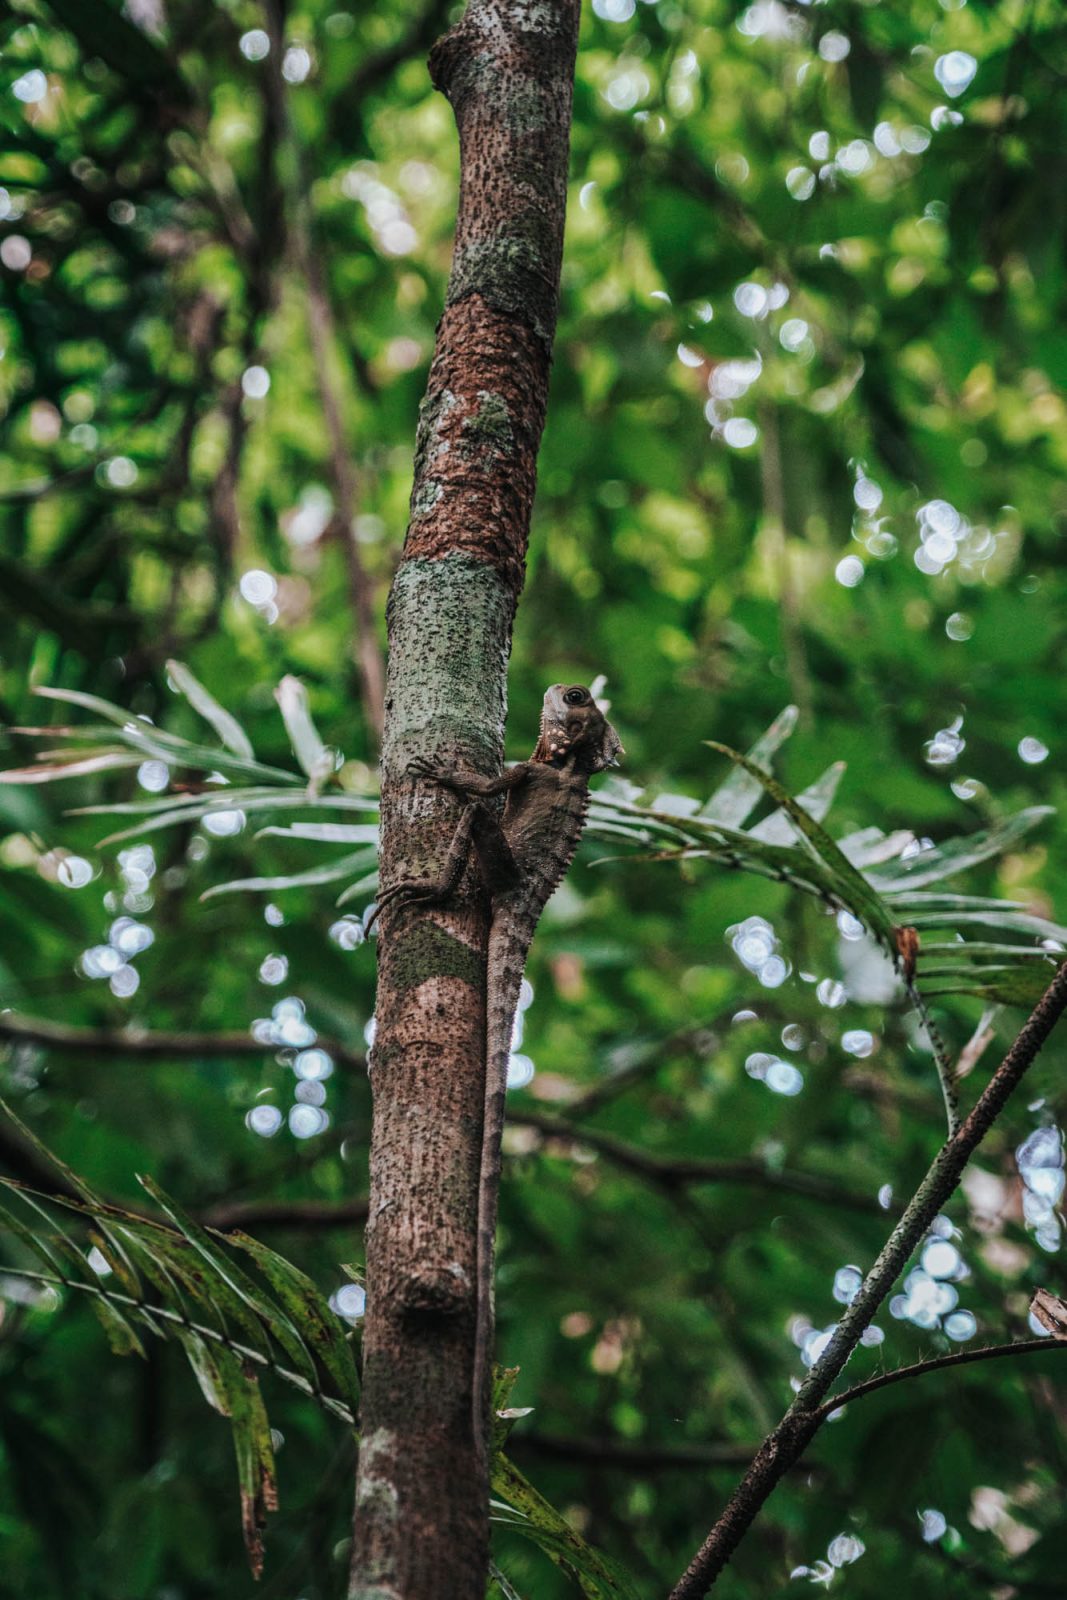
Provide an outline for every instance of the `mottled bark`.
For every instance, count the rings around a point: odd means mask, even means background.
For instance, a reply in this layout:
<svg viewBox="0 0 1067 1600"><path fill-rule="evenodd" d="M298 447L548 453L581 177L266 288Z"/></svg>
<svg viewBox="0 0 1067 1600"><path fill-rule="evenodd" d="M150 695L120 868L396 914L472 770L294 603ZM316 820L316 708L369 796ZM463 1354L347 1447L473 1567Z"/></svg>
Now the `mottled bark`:
<svg viewBox="0 0 1067 1600"><path fill-rule="evenodd" d="M461 190L453 270L419 424L409 530L389 603L389 658L382 768L382 877L385 888L402 878L433 875L447 848L458 810L452 796L406 778L407 763L417 756L493 774L501 765L511 624L522 582L557 308L579 0L470 0L462 22L435 47L430 60L434 82L452 103L460 138ZM355 1516L350 1600L471 1600L484 1594L488 1551L488 1488L470 1422L476 1307L476 1222L484 1063L487 906L477 884L465 881L451 905L430 911L386 911L380 941L377 1030L370 1066L374 1099L361 1447Z"/></svg>

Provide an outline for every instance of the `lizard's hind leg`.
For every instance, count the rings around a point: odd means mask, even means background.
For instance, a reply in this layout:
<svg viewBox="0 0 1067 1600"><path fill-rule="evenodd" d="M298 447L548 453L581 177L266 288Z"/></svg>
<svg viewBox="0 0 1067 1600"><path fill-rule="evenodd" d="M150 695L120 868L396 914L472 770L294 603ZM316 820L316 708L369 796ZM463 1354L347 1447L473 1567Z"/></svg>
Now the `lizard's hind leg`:
<svg viewBox="0 0 1067 1600"><path fill-rule="evenodd" d="M374 910L366 924L368 932L387 906L412 903L436 904L447 900L457 888L470 855L475 826L485 809L478 802L470 802L463 810L451 842L440 876L436 879L407 879L393 885L382 893Z"/></svg>

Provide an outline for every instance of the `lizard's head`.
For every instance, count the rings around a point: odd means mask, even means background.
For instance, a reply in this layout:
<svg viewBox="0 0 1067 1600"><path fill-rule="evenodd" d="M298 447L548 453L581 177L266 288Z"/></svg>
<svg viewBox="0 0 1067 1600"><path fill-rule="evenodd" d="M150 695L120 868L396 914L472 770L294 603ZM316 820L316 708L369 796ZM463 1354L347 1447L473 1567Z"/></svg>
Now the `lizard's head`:
<svg viewBox="0 0 1067 1600"><path fill-rule="evenodd" d="M617 765L624 751L617 733L604 716L589 690L581 685L556 684L550 687L544 697L538 745L534 752L534 760L560 766L570 760L589 775Z"/></svg>

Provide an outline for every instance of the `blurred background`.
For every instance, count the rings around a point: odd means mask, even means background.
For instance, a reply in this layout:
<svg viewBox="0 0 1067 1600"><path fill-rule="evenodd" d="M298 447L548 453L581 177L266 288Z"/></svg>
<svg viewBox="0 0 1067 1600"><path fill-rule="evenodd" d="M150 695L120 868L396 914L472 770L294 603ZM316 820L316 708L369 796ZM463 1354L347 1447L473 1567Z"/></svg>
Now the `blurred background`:
<svg viewBox="0 0 1067 1600"><path fill-rule="evenodd" d="M507 753L528 755L546 682L605 678L630 781L668 810L707 796L729 770L704 739L747 749L788 704L799 716L776 766L793 793L846 762L828 826L942 841L1064 797L1066 18L1055 0L593 1L582 19L560 328L524 598L516 622ZM0 719L13 727L93 717L33 697L40 685L93 693L190 738L204 734L165 666L178 658L241 720L263 761L293 767L273 689L295 674L352 790L374 787L377 713L366 692L406 522L415 423L449 265L458 168L451 112L429 83L424 55L458 9L439 0L257 5L250 0L17 0L0 8L0 610ZM521 1367L514 1455L542 1491L651 1598L677 1577L758 1440L775 1421L943 1135L929 1046L851 923L777 884L708 864L630 861L593 840L547 913L531 960L507 1146L498 1287L500 1359ZM365 1195L370 1094L358 1060L372 1029L374 954L338 882L199 897L227 880L298 875L326 859L317 842L256 836L262 820L241 810L96 848L121 823L65 809L172 794L177 775L161 760L0 791L0 1001L22 1016L76 1028L244 1034L262 1054L201 1050L160 1059L8 1038L2 1091L39 1135L109 1196L132 1200L146 1171L202 1216L247 1203L248 1227L306 1269L358 1330L359 1199ZM0 1596L194 1600L249 1594L226 1426L203 1406L179 1351L116 1362L85 1309L7 1282L0 1324ZM724 1600L811 1593L1025 1596L1062 1594L1066 1394L1044 1357L924 1378L862 1401L823 1432L720 1584ZM1065 1046L1053 1040L848 1377L975 1342L1025 1337L1032 1287L1066 1288L1060 1225ZM259 1596L319 1600L344 1594L352 1457L341 1427L289 1393L269 1391L282 1494ZM1048 918L1064 911L1067 853L1055 814L966 881ZM733 1158L818 1178L817 1192L679 1177L676 1163ZM497 1554L518 1594L551 1600L572 1590L545 1557L508 1534ZM937 1021L953 1054L972 1036L989 995L940 1002ZM1025 1013L1006 1007L972 1081L981 1082ZM5 765L32 761L34 741L7 733Z"/></svg>

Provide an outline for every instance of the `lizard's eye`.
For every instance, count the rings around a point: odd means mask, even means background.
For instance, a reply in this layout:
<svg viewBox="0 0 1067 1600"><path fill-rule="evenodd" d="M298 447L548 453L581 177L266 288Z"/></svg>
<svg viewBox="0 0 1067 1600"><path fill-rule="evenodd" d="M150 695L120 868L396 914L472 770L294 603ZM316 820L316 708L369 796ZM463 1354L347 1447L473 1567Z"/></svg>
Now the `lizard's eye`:
<svg viewBox="0 0 1067 1600"><path fill-rule="evenodd" d="M589 697L586 689L575 687L567 690L563 695L563 699L566 704L575 706L583 704L587 701Z"/></svg>

